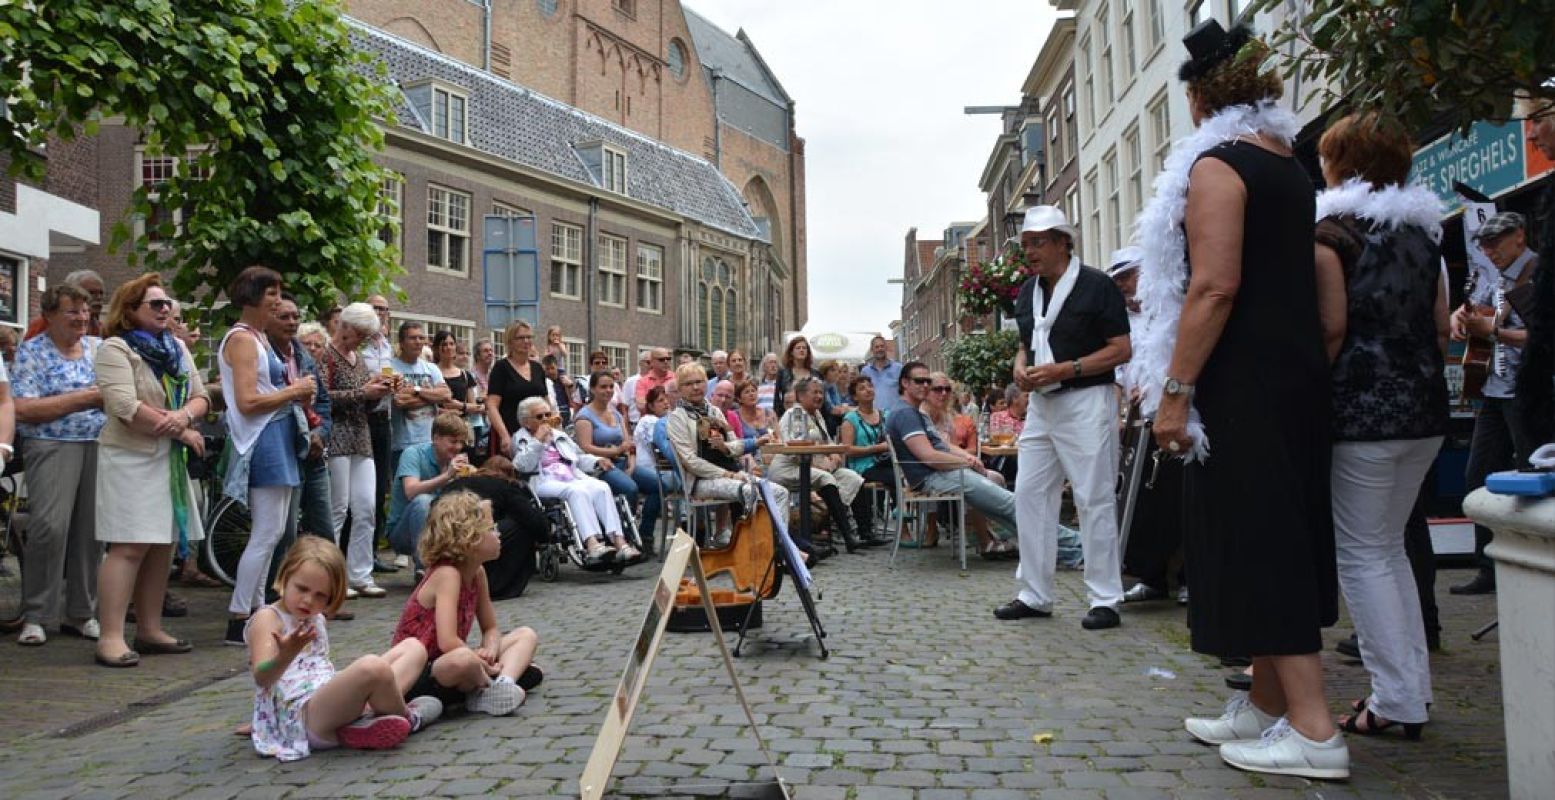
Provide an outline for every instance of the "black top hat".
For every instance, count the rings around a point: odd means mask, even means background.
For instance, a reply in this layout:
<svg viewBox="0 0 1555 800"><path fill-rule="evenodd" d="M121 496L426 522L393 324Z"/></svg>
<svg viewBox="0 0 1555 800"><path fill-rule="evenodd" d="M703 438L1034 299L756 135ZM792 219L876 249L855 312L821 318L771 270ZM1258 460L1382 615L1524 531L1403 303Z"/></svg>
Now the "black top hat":
<svg viewBox="0 0 1555 800"><path fill-rule="evenodd" d="M1217 20L1211 18L1197 25L1182 39L1191 57L1180 66L1178 76L1180 80L1191 82L1202 78L1215 68L1231 59L1253 36L1251 29L1244 25L1237 25L1228 33Z"/></svg>

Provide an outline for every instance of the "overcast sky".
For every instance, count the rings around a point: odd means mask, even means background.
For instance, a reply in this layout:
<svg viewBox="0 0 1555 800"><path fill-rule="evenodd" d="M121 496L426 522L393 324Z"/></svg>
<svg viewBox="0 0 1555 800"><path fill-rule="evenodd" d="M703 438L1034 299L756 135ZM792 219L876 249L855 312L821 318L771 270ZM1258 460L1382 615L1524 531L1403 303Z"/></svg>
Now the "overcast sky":
<svg viewBox="0 0 1555 800"><path fill-rule="evenodd" d="M920 238L938 239L949 222L979 220L985 213L985 200L976 183L1000 129L997 116L965 116L963 106L1018 103L1021 86L1056 14L1047 0L973 0L961 3L919 0L691 0L685 4L731 33L743 27L796 104L797 131L806 139L809 296L809 330L883 330L900 315L901 288L885 280L901 276L905 235L916 225Z"/></svg>

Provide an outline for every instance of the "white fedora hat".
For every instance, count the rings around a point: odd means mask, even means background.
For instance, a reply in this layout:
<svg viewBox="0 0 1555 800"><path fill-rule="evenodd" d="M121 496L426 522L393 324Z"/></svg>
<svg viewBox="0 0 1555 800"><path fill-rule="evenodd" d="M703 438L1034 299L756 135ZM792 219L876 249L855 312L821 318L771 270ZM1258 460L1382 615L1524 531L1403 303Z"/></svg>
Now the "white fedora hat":
<svg viewBox="0 0 1555 800"><path fill-rule="evenodd" d="M1069 222L1063 212L1055 206L1047 205L1040 205L1029 208L1025 213L1024 221L1021 230L1022 234L1030 232L1045 232L1051 230L1056 230L1066 234L1073 240L1078 237L1078 232Z"/></svg>
<svg viewBox="0 0 1555 800"><path fill-rule="evenodd" d="M1143 257L1143 249L1137 246L1128 246L1112 252L1109 265L1106 271L1109 276L1115 278L1132 269L1138 268Z"/></svg>

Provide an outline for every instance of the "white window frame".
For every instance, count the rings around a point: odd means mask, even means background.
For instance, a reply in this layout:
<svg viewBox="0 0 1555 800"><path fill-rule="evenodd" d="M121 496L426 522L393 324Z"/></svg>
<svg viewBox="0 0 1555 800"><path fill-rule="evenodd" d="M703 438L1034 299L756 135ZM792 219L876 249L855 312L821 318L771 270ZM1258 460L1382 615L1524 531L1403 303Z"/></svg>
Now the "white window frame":
<svg viewBox="0 0 1555 800"><path fill-rule="evenodd" d="M395 309L390 313L389 332L388 336L391 345L397 350L398 327L404 322L414 322L422 326L429 346L434 335L439 331L448 330L454 333L456 338L470 348L473 356L473 347L477 334L477 323L472 320L414 313ZM493 342L500 348L501 331L493 331Z"/></svg>
<svg viewBox="0 0 1555 800"><path fill-rule="evenodd" d="M1109 114L1113 103L1117 97L1112 44L1110 32L1110 19L1106 5L1103 5L1096 19L1096 24L1100 31L1100 38L1099 59L1102 70L1101 82L1107 107L1101 116L1104 120Z"/></svg>
<svg viewBox="0 0 1555 800"><path fill-rule="evenodd" d="M636 255L637 311L662 315L664 311L663 300L665 247L639 242ZM653 254L657 260L657 265L651 265L651 259L644 259L645 254ZM650 270L649 266L657 266Z"/></svg>
<svg viewBox="0 0 1555 800"><path fill-rule="evenodd" d="M626 256L628 240L623 237L600 233L597 238L599 273L599 305L624 308L627 301L627 291Z"/></svg>
<svg viewBox="0 0 1555 800"><path fill-rule="evenodd" d="M1078 182L1070 184L1065 196L1066 218L1073 220L1082 220L1081 214L1082 210L1080 200L1080 188Z"/></svg>
<svg viewBox="0 0 1555 800"><path fill-rule="evenodd" d="M1164 13L1162 7L1162 0L1146 0L1148 20L1146 29L1147 33L1146 62L1163 43L1165 37L1164 26Z"/></svg>
<svg viewBox="0 0 1555 800"><path fill-rule="evenodd" d="M563 337L562 342L567 352L565 367L569 375L576 376L587 375L588 357L587 343L583 340L569 337Z"/></svg>
<svg viewBox="0 0 1555 800"><path fill-rule="evenodd" d="M1137 76L1139 60L1138 62L1137 42L1135 30L1135 16L1132 5L1125 5L1124 14L1121 21L1123 54L1127 82L1131 86Z"/></svg>
<svg viewBox="0 0 1555 800"><path fill-rule="evenodd" d="M406 182L404 175L394 171L389 171L380 183L376 209L377 216L384 222L377 237L387 246L395 248L400 254L398 261L403 264L404 218L404 193Z"/></svg>
<svg viewBox="0 0 1555 800"><path fill-rule="evenodd" d="M601 145L601 184L605 190L619 194L627 195L628 177L628 168L627 155L624 151L609 145Z"/></svg>
<svg viewBox="0 0 1555 800"><path fill-rule="evenodd" d="M551 266L550 295L581 301L583 277L582 253L583 227L568 223L553 221L551 232ZM562 270L563 278L559 285L556 277L558 269ZM567 291L569 282L566 276L570 276L571 292ZM576 249L569 247L575 239Z"/></svg>
<svg viewBox="0 0 1555 800"><path fill-rule="evenodd" d="M495 358L500 359L505 357L505 339L506 327L502 328L489 330L487 335L487 339L493 346Z"/></svg>
<svg viewBox="0 0 1555 800"><path fill-rule="evenodd" d="M1097 116L1095 110L1096 103L1095 84L1095 65L1092 59L1093 49L1089 35L1079 44L1082 57L1080 61L1084 69L1084 94L1087 100L1087 104L1084 110L1085 132L1087 138L1095 130Z"/></svg>
<svg viewBox="0 0 1555 800"><path fill-rule="evenodd" d="M623 379L635 373L635 364L628 361L632 348L629 343L602 340L598 344L598 350L604 353L610 367L622 369Z"/></svg>
<svg viewBox="0 0 1555 800"><path fill-rule="evenodd" d="M1129 218L1133 218L1142 208L1144 200L1143 193L1143 151L1140 139L1139 121L1136 119L1123 134L1124 151L1127 157L1126 163L1128 190L1126 198L1126 208Z"/></svg>
<svg viewBox="0 0 1555 800"><path fill-rule="evenodd" d="M1118 153L1116 145L1103 155L1101 162L1107 195L1107 221L1110 225L1107 238L1102 247L1103 253L1116 249L1121 238L1122 222Z"/></svg>
<svg viewBox="0 0 1555 800"><path fill-rule="evenodd" d="M493 200L490 213L494 215L511 217L516 216L531 216L532 212L512 204L501 201Z"/></svg>
<svg viewBox="0 0 1555 800"><path fill-rule="evenodd" d="M437 184L429 183L427 193L427 223L428 249L426 267L428 272L468 278L470 273L471 227L471 212L473 208L473 197L470 193ZM442 252L443 263L435 263L431 256L431 243L438 234L447 238ZM454 225L454 208L456 199L463 199L463 230ZM455 243L459 248L459 268L451 266ZM440 206L443 222L433 222ZM441 202L436 197L439 192L445 197Z"/></svg>
<svg viewBox="0 0 1555 800"><path fill-rule="evenodd" d="M431 135L461 144L469 144L469 93L438 81L430 81L431 106L430 117L427 121ZM459 120L456 131L455 120ZM442 127L438 127L441 119Z"/></svg>
<svg viewBox="0 0 1555 800"><path fill-rule="evenodd" d="M1096 249L1099 245L1101 237L1101 206L1099 198L1099 171L1093 167L1085 176L1086 197L1084 201L1089 208L1089 223L1086 227L1085 250L1089 255L1088 260L1092 263L1099 263Z"/></svg>
<svg viewBox="0 0 1555 800"><path fill-rule="evenodd" d="M29 297L32 281L30 270L31 260L26 256L7 251L0 251L0 257L15 263L13 278L12 298L16 311L16 319L9 322L0 322L0 325L16 329L18 341L21 333L30 324L29 305Z"/></svg>
<svg viewBox="0 0 1555 800"><path fill-rule="evenodd" d="M1164 167L1165 160L1170 151L1172 140L1171 133L1169 97L1164 90L1146 106L1150 122L1154 160L1153 174L1158 174Z"/></svg>
<svg viewBox="0 0 1555 800"><path fill-rule="evenodd" d="M144 146L136 146L135 151L133 180L135 187L147 186L147 198L155 207L159 202L161 193L149 190L160 183L146 184L144 169L148 158L166 162L176 162L176 158L165 153L156 155L148 156ZM208 180L210 176L208 171L201 175L197 162L198 158L207 150L203 145L186 148L184 161L187 166L190 180ZM152 239L145 216L136 213L134 220L134 233L136 238L146 238L151 249L164 249L170 245L167 239ZM173 239L182 233L184 217L182 208L163 209L171 215L174 226Z"/></svg>

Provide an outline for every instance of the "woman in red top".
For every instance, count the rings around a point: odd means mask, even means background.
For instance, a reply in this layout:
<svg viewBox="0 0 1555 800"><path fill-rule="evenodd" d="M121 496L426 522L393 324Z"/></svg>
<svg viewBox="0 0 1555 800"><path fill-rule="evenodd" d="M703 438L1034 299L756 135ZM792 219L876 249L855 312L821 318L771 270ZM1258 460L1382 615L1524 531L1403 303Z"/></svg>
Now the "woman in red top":
<svg viewBox="0 0 1555 800"><path fill-rule="evenodd" d="M521 627L504 635L498 627L482 564L500 555L501 545L489 502L470 492L457 491L441 497L432 508L419 546L421 559L430 569L407 601L393 638L394 643L414 637L428 650L428 667L406 696L430 694L447 703L462 702L467 709L499 716L513 713L524 702L526 692L539 684L544 674L531 663L539 639L531 628ZM473 622L479 620L482 634L480 647L472 649L465 643Z"/></svg>

